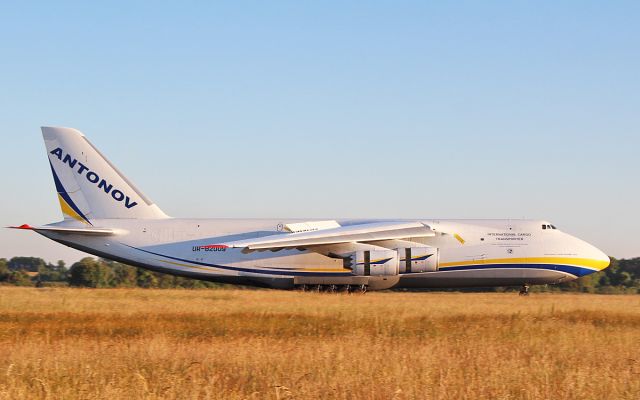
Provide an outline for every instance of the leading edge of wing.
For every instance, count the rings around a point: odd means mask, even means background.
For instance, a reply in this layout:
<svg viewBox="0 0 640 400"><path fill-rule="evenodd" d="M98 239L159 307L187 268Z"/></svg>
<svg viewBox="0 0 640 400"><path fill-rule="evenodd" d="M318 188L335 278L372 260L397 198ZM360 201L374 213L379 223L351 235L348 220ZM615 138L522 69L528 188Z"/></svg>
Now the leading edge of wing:
<svg viewBox="0 0 640 400"><path fill-rule="evenodd" d="M418 222L379 222L347 226L310 232L296 233L286 233L267 236L256 239L244 240L226 243L229 247L238 248L246 248L250 250L273 249L280 248L335 244L351 242L362 242L408 238L413 237L426 237L435 236L434 232L428 225Z"/></svg>

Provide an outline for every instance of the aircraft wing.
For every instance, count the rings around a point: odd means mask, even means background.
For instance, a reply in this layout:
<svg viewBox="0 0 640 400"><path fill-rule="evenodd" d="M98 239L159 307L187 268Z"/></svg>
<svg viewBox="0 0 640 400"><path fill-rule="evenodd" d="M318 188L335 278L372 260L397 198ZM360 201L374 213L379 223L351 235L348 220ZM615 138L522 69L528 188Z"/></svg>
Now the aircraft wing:
<svg viewBox="0 0 640 400"><path fill-rule="evenodd" d="M230 242L226 245L235 248L245 248L249 250L257 250L290 248L360 242L364 243L376 241L436 236L434 232L429 226L419 222L378 222L361 224L319 230L311 232L285 233L267 236L255 239Z"/></svg>

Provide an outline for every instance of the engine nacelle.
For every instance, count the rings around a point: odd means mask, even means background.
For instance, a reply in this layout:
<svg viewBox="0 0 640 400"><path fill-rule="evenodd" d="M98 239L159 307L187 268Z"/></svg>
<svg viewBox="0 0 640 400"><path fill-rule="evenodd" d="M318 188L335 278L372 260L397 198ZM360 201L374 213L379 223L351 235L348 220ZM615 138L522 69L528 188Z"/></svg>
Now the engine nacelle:
<svg viewBox="0 0 640 400"><path fill-rule="evenodd" d="M410 247L406 248L398 248L397 252L399 256L399 273L405 273L432 272L438 270L438 248L434 247Z"/></svg>
<svg viewBox="0 0 640 400"><path fill-rule="evenodd" d="M368 250L364 251L356 251L351 256L351 264L350 266L354 274L358 275L369 276L398 275L399 269L398 253L394 250Z"/></svg>

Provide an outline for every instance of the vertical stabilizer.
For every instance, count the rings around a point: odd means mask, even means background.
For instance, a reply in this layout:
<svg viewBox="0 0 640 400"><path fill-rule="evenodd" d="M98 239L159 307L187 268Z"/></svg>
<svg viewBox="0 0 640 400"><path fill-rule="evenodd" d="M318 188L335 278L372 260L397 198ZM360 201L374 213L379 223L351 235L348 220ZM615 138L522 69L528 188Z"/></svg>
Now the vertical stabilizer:
<svg viewBox="0 0 640 400"><path fill-rule="evenodd" d="M154 219L167 218L166 214L148 198L96 149L82 133L72 128L52 127L41 127L60 204L65 220L77 220L90 225L92 219Z"/></svg>

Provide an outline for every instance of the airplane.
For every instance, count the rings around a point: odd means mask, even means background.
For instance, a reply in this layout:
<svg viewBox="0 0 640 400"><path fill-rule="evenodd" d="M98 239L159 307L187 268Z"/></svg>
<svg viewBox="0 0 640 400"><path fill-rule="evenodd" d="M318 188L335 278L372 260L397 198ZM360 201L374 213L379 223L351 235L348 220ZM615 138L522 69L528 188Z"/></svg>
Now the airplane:
<svg viewBox="0 0 640 400"><path fill-rule="evenodd" d="M449 288L519 286L521 294L528 294L529 285L559 284L605 269L611 263L606 254L590 244L564 232L546 220L461 220L439 219L359 220L252 219L186 219L169 217L124 175L78 130L61 127L41 127L64 221L41 226L20 225L12 228L34 231L61 244L104 258L163 273L215 282L283 289L358 292L396 288Z"/></svg>

